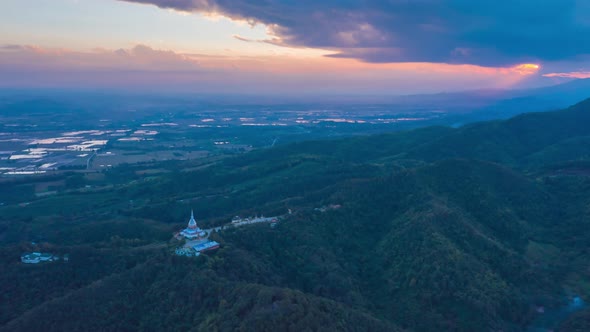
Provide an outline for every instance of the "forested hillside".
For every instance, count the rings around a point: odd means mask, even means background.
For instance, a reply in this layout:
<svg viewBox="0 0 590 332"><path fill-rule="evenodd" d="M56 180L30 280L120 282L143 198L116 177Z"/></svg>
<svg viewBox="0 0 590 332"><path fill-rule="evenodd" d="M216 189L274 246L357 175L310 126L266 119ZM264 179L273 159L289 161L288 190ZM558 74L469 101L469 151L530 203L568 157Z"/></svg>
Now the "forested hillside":
<svg viewBox="0 0 590 332"><path fill-rule="evenodd" d="M203 331L326 331L523 331L536 324L538 318L562 307L573 297L590 300L590 153L590 99L563 111L523 115L505 121L485 122L458 128L435 127L382 135L289 144L199 165L188 162L161 163L156 166L169 172L147 177L133 165L120 166L104 176L120 179L113 186L92 190L76 190L30 200L25 208L14 204L0 207L0 279L0 331ZM285 215L276 228L264 224L220 231L211 237L222 244L219 250L194 258L173 257L172 231L180 229L192 207L203 227L226 223L233 215ZM24 266L17 261L21 251L29 249L33 239L52 251L72 253L70 261L52 265ZM561 323L560 331L582 331L588 320L588 311L546 321L544 328L557 328ZM8 183L3 190L22 188L22 183ZM331 204L339 208L317 209Z"/></svg>

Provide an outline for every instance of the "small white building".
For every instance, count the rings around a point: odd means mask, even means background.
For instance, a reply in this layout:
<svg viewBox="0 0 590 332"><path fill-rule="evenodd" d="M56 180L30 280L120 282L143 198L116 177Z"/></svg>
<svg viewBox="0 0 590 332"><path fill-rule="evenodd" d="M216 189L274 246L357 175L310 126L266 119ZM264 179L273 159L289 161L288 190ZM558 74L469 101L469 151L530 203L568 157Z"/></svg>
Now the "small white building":
<svg viewBox="0 0 590 332"><path fill-rule="evenodd" d="M246 218L241 218L237 216L232 219L231 224L235 226L240 226L258 223L267 222L274 223L278 222L278 218L276 217L264 217L264 215L259 216L261 217L257 216Z"/></svg>
<svg viewBox="0 0 590 332"><path fill-rule="evenodd" d="M48 253L33 252L31 253L26 253L21 256L21 262L23 263L32 264L36 264L42 262L46 262L55 260L53 255Z"/></svg>

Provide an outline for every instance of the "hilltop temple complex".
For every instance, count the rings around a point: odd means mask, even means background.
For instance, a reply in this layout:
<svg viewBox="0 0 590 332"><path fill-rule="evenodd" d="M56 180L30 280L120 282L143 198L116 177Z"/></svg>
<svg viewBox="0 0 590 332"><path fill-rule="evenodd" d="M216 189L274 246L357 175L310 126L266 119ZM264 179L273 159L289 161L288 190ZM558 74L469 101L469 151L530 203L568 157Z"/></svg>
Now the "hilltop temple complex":
<svg viewBox="0 0 590 332"><path fill-rule="evenodd" d="M194 213L191 209L191 215L187 228L186 228L179 233L178 236L182 238L183 237L188 240L194 240L204 238L207 236L207 232L199 228L194 217Z"/></svg>
<svg viewBox="0 0 590 332"><path fill-rule="evenodd" d="M209 235L213 232L220 231L229 227L237 227L260 223L270 223L271 227L274 228L278 222L280 217L270 217L258 216L247 218L241 218L237 216L232 219L231 223L225 225L219 226L204 230L198 227L193 211L191 209L191 215L187 227L181 231L175 234L176 239L183 241L183 246L176 249L175 254L179 256L183 256L192 257L197 256L206 251L218 249L220 247L220 243L209 239Z"/></svg>
<svg viewBox="0 0 590 332"><path fill-rule="evenodd" d="M208 239L209 232L198 227L194 215L193 211L191 211L191 215L187 227L178 233L176 235L177 239L182 240L186 240L183 247L180 247L175 250L175 254L179 256L185 256L190 257L199 256L203 252L219 248L220 244L216 241L212 241Z"/></svg>

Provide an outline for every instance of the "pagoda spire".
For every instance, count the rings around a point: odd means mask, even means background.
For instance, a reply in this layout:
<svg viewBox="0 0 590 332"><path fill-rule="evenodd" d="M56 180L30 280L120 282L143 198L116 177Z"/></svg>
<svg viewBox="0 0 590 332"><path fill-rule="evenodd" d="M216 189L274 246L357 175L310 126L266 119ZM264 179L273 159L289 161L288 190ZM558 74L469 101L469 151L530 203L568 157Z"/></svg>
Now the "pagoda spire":
<svg viewBox="0 0 590 332"><path fill-rule="evenodd" d="M189 228L198 228L197 225L196 220L195 220L193 211L191 208L191 215L188 225Z"/></svg>

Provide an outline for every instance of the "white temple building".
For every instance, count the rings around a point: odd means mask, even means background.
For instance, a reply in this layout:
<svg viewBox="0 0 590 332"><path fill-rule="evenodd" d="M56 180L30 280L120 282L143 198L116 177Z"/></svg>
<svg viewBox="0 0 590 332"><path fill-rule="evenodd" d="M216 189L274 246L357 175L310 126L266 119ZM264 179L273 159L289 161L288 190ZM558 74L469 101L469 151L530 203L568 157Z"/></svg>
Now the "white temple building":
<svg viewBox="0 0 590 332"><path fill-rule="evenodd" d="M188 223L188 227L181 231L179 235L189 240L204 238L207 236L207 233L203 230L199 228L194 217L193 211L191 209L191 215L190 219Z"/></svg>

